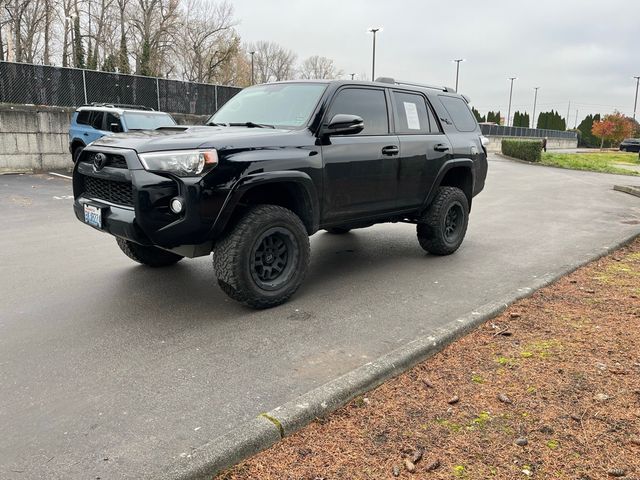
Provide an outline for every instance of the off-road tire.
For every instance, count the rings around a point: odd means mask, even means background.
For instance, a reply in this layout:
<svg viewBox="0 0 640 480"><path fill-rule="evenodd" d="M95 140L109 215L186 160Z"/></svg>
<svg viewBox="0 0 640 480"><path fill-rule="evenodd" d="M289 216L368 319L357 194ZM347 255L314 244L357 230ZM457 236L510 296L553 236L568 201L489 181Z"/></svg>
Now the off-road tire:
<svg viewBox="0 0 640 480"><path fill-rule="evenodd" d="M123 253L136 262L155 268L170 266L178 262L185 257L151 246L145 246L120 238L116 238L116 242Z"/></svg>
<svg viewBox="0 0 640 480"><path fill-rule="evenodd" d="M238 222L216 243L213 256L213 265L219 286L229 297L253 308L262 309L276 306L285 302L296 292L303 280L308 269L310 254L309 240L307 230L298 216L286 208L273 205L258 205L250 208ZM260 275L265 275L266 268L273 269L273 263L265 268L264 263L269 257L265 255L263 247L270 237L285 244L285 254L280 253L280 248L273 255L280 255L277 265L283 264L282 271L273 281L260 279Z"/></svg>
<svg viewBox="0 0 640 480"><path fill-rule="evenodd" d="M467 229L469 216L469 207L467 198L463 191L455 187L439 187L436 195L431 204L421 217L417 226L417 236L421 247L426 251L435 255L449 255L455 252L462 243ZM455 224L453 231L451 221Z"/></svg>
<svg viewBox="0 0 640 480"><path fill-rule="evenodd" d="M331 227L333 228L329 228L325 229L328 233L336 235L345 234L351 231L351 229L350 228L338 227Z"/></svg>

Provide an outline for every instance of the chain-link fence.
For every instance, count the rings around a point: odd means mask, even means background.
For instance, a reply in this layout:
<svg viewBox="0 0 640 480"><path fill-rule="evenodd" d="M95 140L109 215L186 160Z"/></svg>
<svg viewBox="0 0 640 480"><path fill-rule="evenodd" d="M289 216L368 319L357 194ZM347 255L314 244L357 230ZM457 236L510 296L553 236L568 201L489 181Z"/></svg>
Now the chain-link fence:
<svg viewBox="0 0 640 480"><path fill-rule="evenodd" d="M575 132L543 129L535 129L523 127L513 127L489 124L480 124L483 135L490 136L508 136L521 137L552 138L577 139L577 135Z"/></svg>
<svg viewBox="0 0 640 480"><path fill-rule="evenodd" d="M240 88L133 75L129 75L88 70L7 62L0 62L0 103L44 105L74 107L85 104L95 103L105 103L137 105L174 113L206 115L214 112L241 90Z"/></svg>

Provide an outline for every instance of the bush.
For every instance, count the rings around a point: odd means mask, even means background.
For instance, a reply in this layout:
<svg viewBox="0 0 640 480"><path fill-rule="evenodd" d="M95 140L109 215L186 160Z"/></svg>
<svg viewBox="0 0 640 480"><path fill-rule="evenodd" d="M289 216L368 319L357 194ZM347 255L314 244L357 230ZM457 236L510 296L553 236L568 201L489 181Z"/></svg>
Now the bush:
<svg viewBox="0 0 640 480"><path fill-rule="evenodd" d="M503 154L512 157L532 162L540 162L542 149L542 140L527 140L503 139L501 149Z"/></svg>

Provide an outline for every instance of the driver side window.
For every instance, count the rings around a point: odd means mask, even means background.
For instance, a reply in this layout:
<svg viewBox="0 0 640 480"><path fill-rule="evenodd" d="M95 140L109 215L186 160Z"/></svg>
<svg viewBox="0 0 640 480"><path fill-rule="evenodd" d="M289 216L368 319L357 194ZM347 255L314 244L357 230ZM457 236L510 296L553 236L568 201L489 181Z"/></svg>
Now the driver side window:
<svg viewBox="0 0 640 480"><path fill-rule="evenodd" d="M387 107L384 91L380 89L350 88L346 88L338 92L328 112L327 121L330 121L333 116L339 114L348 114L360 116L364 121L364 130L357 135L385 135L389 134L389 129Z"/></svg>

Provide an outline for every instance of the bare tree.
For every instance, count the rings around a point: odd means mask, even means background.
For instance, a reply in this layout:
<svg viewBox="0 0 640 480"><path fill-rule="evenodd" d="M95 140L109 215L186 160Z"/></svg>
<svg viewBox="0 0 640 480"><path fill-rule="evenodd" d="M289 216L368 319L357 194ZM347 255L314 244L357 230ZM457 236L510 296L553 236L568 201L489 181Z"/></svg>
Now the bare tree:
<svg viewBox="0 0 640 480"><path fill-rule="evenodd" d="M175 51L175 42L179 25L179 0L137 0L136 9L131 12L129 19L137 34L136 70L138 74L154 76L164 73L169 75L175 66L169 64L169 55Z"/></svg>
<svg viewBox="0 0 640 480"><path fill-rule="evenodd" d="M306 59L302 64L300 70L300 77L303 79L333 79L339 77L344 73L340 70L337 70L332 59L321 56L315 55Z"/></svg>
<svg viewBox="0 0 640 480"><path fill-rule="evenodd" d="M224 68L239 49L240 40L233 28L236 24L233 18L233 7L225 1L221 3L217 3L204 0L185 0L182 16L183 32L178 41L183 73L183 78L191 81L202 82L212 82L220 69Z"/></svg>
<svg viewBox="0 0 640 480"><path fill-rule="evenodd" d="M260 41L248 46L247 51L255 51L254 60L254 65L256 81L259 83L292 79L295 74L295 68L296 54L274 42Z"/></svg>

